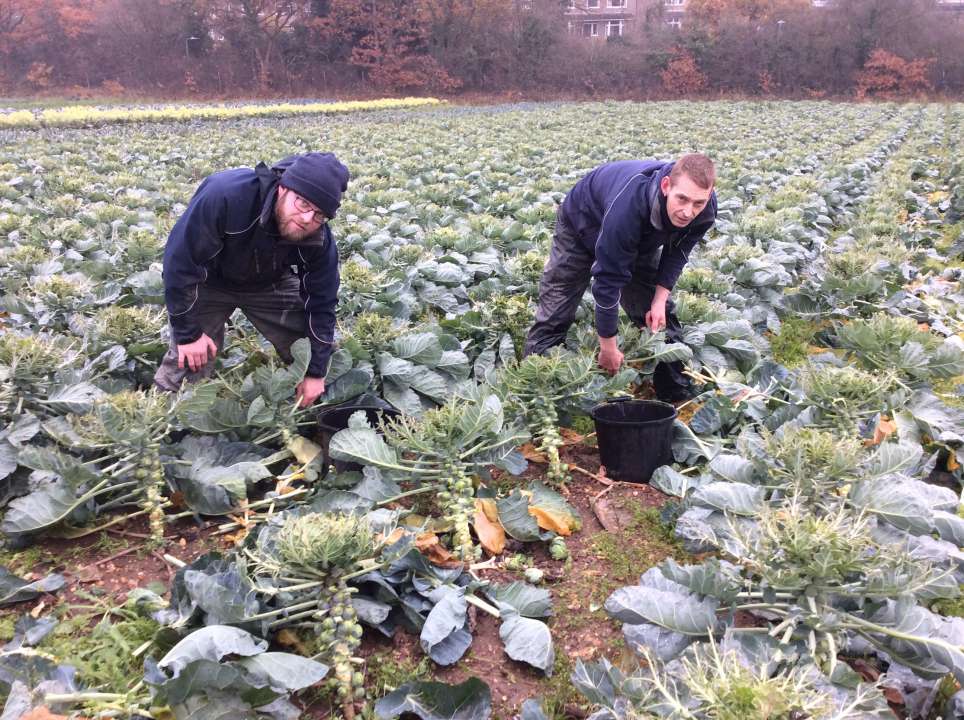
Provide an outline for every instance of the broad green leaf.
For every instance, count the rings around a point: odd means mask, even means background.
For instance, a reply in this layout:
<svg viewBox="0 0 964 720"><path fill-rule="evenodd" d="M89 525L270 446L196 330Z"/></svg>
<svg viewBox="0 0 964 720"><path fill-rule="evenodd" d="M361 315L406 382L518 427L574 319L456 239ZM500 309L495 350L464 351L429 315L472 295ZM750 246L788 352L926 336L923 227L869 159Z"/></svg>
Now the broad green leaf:
<svg viewBox="0 0 964 720"><path fill-rule="evenodd" d="M373 627L377 627L387 620L392 609L391 605L368 598L356 595L352 597L351 602L359 620Z"/></svg>
<svg viewBox="0 0 964 720"><path fill-rule="evenodd" d="M438 339L433 333L413 333L396 338L393 345L394 355L418 365L434 367L439 363L443 355L443 351Z"/></svg>
<svg viewBox="0 0 964 720"><path fill-rule="evenodd" d="M192 697L202 696L208 693L218 693L231 692L238 695L244 688L241 670L231 664L222 664L214 660L198 659L189 663L174 676L155 686L158 700L175 707L186 702Z"/></svg>
<svg viewBox="0 0 964 720"><path fill-rule="evenodd" d="M471 642L472 636L464 629L467 622L467 605L464 588L448 588L426 618L420 634L420 643L422 650L436 662L443 665L450 665L460 659Z"/></svg>
<svg viewBox="0 0 964 720"><path fill-rule="evenodd" d="M500 604L502 620L500 635L507 655L514 660L524 662L543 671L547 676L551 676L554 660L554 650L550 631L546 624L539 620L520 616L516 610L508 605Z"/></svg>
<svg viewBox="0 0 964 720"><path fill-rule="evenodd" d="M65 484L59 482L45 485L40 489L13 500L9 503L7 512L0 526L0 530L8 536L30 534L53 527L68 519L73 512L87 503Z"/></svg>
<svg viewBox="0 0 964 720"><path fill-rule="evenodd" d="M240 623L248 617L257 614L260 608L259 600L248 577L240 571L235 563L224 561L219 564L215 564L197 569L192 566L186 567L182 576L184 590L194 604L205 613L205 622L209 625L222 625Z"/></svg>
<svg viewBox="0 0 964 720"><path fill-rule="evenodd" d="M869 460L867 466L867 473L874 478L903 471L907 471L918 463L923 453L923 449L918 444L904 443L881 443Z"/></svg>
<svg viewBox="0 0 964 720"><path fill-rule="evenodd" d="M718 441L705 440L696 436L692 430L678 419L674 421L672 446L674 461L688 465L697 465L702 459L710 460L719 453L720 447Z"/></svg>
<svg viewBox="0 0 964 720"><path fill-rule="evenodd" d="M450 393L448 385L443 377L438 373L425 367L417 367L413 373L409 381L411 388L439 403L444 402Z"/></svg>
<svg viewBox="0 0 964 720"><path fill-rule="evenodd" d="M728 562L712 558L698 565L680 566L671 557L658 566L665 577L700 595L717 598L725 603L733 600L743 587L743 581L738 567Z"/></svg>
<svg viewBox="0 0 964 720"><path fill-rule="evenodd" d="M253 708L235 693L214 691L213 687L210 691L189 697L182 703L174 705L171 709L174 714L175 720L258 720L262 717Z"/></svg>
<svg viewBox="0 0 964 720"><path fill-rule="evenodd" d="M696 595L644 586L629 586L618 589L610 595L605 604L606 611L613 617L623 622L634 624L649 622L685 635L704 636L713 631L717 624L716 609L718 604L716 600L710 598L699 600Z"/></svg>
<svg viewBox="0 0 964 720"><path fill-rule="evenodd" d="M247 413L246 421L248 425L260 427L266 427L275 422L275 414L273 408L269 408L265 400L262 396L257 396L248 408Z"/></svg>
<svg viewBox="0 0 964 720"><path fill-rule="evenodd" d="M624 623L622 627L623 634L627 644L637 655L644 656L647 652L664 662L668 662L676 658L695 641L695 638L651 623L644 623L636 624Z"/></svg>
<svg viewBox="0 0 964 720"><path fill-rule="evenodd" d="M375 705L375 713L379 720L390 720L406 713L416 714L421 720L487 720L491 710L491 693L488 686L476 677L472 677L460 684L454 685L430 681L418 681L406 683L394 691L378 700Z"/></svg>
<svg viewBox="0 0 964 720"><path fill-rule="evenodd" d="M376 362L379 373L384 381L390 381L404 387L409 385L416 372L417 368L416 364L408 360L395 357L387 353L380 353L377 358Z"/></svg>
<svg viewBox="0 0 964 720"><path fill-rule="evenodd" d="M186 426L202 432L216 433L222 431L221 426L211 416L211 409L218 398L219 386L212 382L201 382L185 390L176 404L174 411L179 421Z"/></svg>
<svg viewBox="0 0 964 720"><path fill-rule="evenodd" d="M457 380L463 380L469 377L471 370L468 356L460 350L456 351L447 350L442 353L442 356L435 366L435 369L448 375Z"/></svg>
<svg viewBox="0 0 964 720"><path fill-rule="evenodd" d="M732 483L752 484L754 479L754 468L753 463L737 455L725 454L721 453L711 460L709 466L712 472L723 479Z"/></svg>
<svg viewBox="0 0 964 720"><path fill-rule="evenodd" d="M521 616L537 618L547 617L552 614L551 594L549 590L519 581L503 585L495 584L488 588L487 593L495 602L513 607Z"/></svg>
<svg viewBox="0 0 964 720"><path fill-rule="evenodd" d="M765 490L759 487L738 483L724 482L713 482L696 489L691 497L694 504L716 509L728 513L746 516L753 516L759 513L764 506Z"/></svg>
<svg viewBox="0 0 964 720"><path fill-rule="evenodd" d="M941 539L954 543L959 548L964 547L964 518L952 513L936 509L933 513L933 520L935 528Z"/></svg>
<svg viewBox="0 0 964 720"><path fill-rule="evenodd" d="M350 352L344 348L340 348L334 351L330 359L328 370L326 376L326 385L327 385L339 379L353 367L353 359Z"/></svg>
<svg viewBox="0 0 964 720"><path fill-rule="evenodd" d="M885 648L890 655L924 677L937 678L949 672L953 673L958 682L964 682L964 621L960 618L943 618L919 606L890 600L871 620L900 634L899 638L867 628L868 635Z"/></svg>
<svg viewBox="0 0 964 720"><path fill-rule="evenodd" d="M549 720L541 701L533 698L529 698L523 702L520 711L519 720Z"/></svg>
<svg viewBox="0 0 964 720"><path fill-rule="evenodd" d="M861 508L878 516L897 527L919 535L931 532L933 528L932 512L913 490L907 487L896 477L890 476L872 480L866 480L856 485L851 492L851 501L857 508Z"/></svg>
<svg viewBox="0 0 964 720"><path fill-rule="evenodd" d="M291 345L290 351L293 359L286 369L290 374L297 384L303 379L310 363L311 355L311 348L310 341L306 338L300 338Z"/></svg>
<svg viewBox="0 0 964 720"><path fill-rule="evenodd" d="M421 400L419 396L414 390L409 387L400 385L386 380L383 385L383 392L385 400L405 415L417 416L421 415L423 409Z"/></svg>
<svg viewBox="0 0 964 720"><path fill-rule="evenodd" d="M327 405L338 404L366 392L370 387L374 379L374 375L371 369L353 368L340 375L332 382L326 382L326 390L321 400Z"/></svg>
<svg viewBox="0 0 964 720"><path fill-rule="evenodd" d="M326 665L298 655L281 652L265 652L260 654L242 659L237 663L255 678L269 684L274 691L281 693L296 691L306 688L322 680L330 670Z"/></svg>
<svg viewBox="0 0 964 720"><path fill-rule="evenodd" d="M685 475L674 470L667 464L656 469L651 477L650 484L664 493L674 497L685 498L687 493L703 484L700 476Z"/></svg>
<svg viewBox="0 0 964 720"><path fill-rule="evenodd" d="M396 452L386 444L382 436L370 427L350 427L336 433L331 439L329 445L330 455L335 459L355 462L365 465L372 465L385 469L395 469L399 467L399 462ZM367 423L365 413L360 411L352 417L361 416L362 421Z"/></svg>
<svg viewBox="0 0 964 720"><path fill-rule="evenodd" d="M268 643L236 627L217 625L211 625L196 630L178 643L158 662L158 667L175 677L188 665L197 660L205 660L217 662L228 656L237 656L246 657L261 654L267 649Z"/></svg>
<svg viewBox="0 0 964 720"><path fill-rule="evenodd" d="M537 541L540 537L539 527L534 517L529 514L529 499L518 490L514 490L509 496L497 499L496 503L498 510L500 523L510 537L524 542Z"/></svg>
<svg viewBox="0 0 964 720"><path fill-rule="evenodd" d="M202 514L218 515L227 513L237 509L240 502L247 497L247 486L271 476L271 472L260 462L242 462L229 466L206 466L196 463L188 477L180 483L186 501L190 508Z"/></svg>
<svg viewBox="0 0 964 720"><path fill-rule="evenodd" d="M582 659L577 659L576 666L570 678L571 682L582 695L593 705L611 707L616 703L617 692L611 676L612 665L604 658L600 662L589 664L583 663Z"/></svg>
<svg viewBox="0 0 964 720"><path fill-rule="evenodd" d="M19 449L13 446L5 439L0 440L0 479L6 478L18 468L18 461Z"/></svg>
<svg viewBox="0 0 964 720"><path fill-rule="evenodd" d="M925 378L929 373L928 360L927 353L922 345L917 342L909 342L901 346L894 361L895 365L912 377L917 378Z"/></svg>
<svg viewBox="0 0 964 720"><path fill-rule="evenodd" d="M720 348L735 359L737 366L743 374L748 374L760 362L760 354L756 347L748 341L744 340L731 340L722 344Z"/></svg>
<svg viewBox="0 0 964 720"><path fill-rule="evenodd" d="M57 387L51 390L45 402L53 410L63 413L72 413L80 415L90 411L95 401L105 396L105 392L91 383L87 382L81 382L69 385Z"/></svg>
<svg viewBox="0 0 964 720"><path fill-rule="evenodd" d="M931 356L928 362L928 369L932 376L939 378L952 378L964 373L964 345L958 337L946 339Z"/></svg>
<svg viewBox="0 0 964 720"><path fill-rule="evenodd" d="M28 581L16 576L4 567L0 567L0 607L36 598L42 593L52 593L62 588L65 584L65 578L58 574L50 574L38 580Z"/></svg>
<svg viewBox="0 0 964 720"><path fill-rule="evenodd" d="M692 359L693 355L692 349L686 345L681 343L669 343L660 345L650 359L663 363L680 362L686 362Z"/></svg>

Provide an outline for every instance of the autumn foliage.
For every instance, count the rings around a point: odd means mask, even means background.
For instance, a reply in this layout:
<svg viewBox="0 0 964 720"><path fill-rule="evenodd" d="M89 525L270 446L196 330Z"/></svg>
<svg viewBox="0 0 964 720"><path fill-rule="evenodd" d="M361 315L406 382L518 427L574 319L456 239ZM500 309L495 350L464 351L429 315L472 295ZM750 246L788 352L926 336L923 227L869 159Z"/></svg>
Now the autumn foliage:
<svg viewBox="0 0 964 720"><path fill-rule="evenodd" d="M918 95L934 88L928 77L928 70L933 61L925 59L906 60L894 54L878 48L870 56L856 77L856 93L859 98L871 96L889 99Z"/></svg>
<svg viewBox="0 0 964 720"><path fill-rule="evenodd" d="M0 0L0 95L63 94L92 97L132 93L150 97L259 96L311 97L466 93L512 93L514 97L557 95L672 97L728 92L753 95L899 97L931 91L947 95L964 94L964 12L938 12L934 0L845 0L815 8L811 0L687 0L682 16L662 0L635 0L636 16L616 32L603 20L590 29L583 0L575 0L575 10L561 0ZM683 16L679 29L667 23ZM600 13L609 7L608 0L599 3Z"/></svg>
<svg viewBox="0 0 964 720"><path fill-rule="evenodd" d="M700 69L692 55L684 51L678 50L666 67L660 74L663 89L668 95L681 97L695 95L701 93L707 87L707 79L705 75Z"/></svg>

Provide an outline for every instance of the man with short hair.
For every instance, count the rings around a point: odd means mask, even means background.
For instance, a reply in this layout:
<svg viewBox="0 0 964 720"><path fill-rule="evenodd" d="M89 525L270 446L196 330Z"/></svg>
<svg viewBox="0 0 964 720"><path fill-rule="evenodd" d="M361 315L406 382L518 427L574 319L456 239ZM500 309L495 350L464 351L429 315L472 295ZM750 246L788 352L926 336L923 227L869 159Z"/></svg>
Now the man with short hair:
<svg viewBox="0 0 964 720"><path fill-rule="evenodd" d="M309 153L288 157L270 168L260 162L256 168L238 168L215 173L204 180L171 231L164 253L163 276L172 340L154 379L159 388L175 392L186 378L190 382L212 374L212 360L223 347L225 323L238 307L287 363L291 360L290 347L295 340L308 336L311 347L310 364L297 392L302 407L310 405L325 391L324 379L332 349L339 280L337 249L328 223L335 215L349 179L349 171L332 153Z"/></svg>
<svg viewBox="0 0 964 720"><path fill-rule="evenodd" d="M585 291L592 280L596 328L599 340L599 366L615 374L624 361L616 337L620 304L633 322L654 332L665 329L668 342L681 340L681 329L670 294L692 250L714 224L717 210L714 163L706 156L692 152L671 163L654 160L617 161L597 167L576 184L558 209L556 227L549 257L540 283L539 306L525 346L525 354L541 354L564 341ZM658 364L654 376L654 386L659 399L676 401L690 397L690 382L683 373L682 362Z"/></svg>

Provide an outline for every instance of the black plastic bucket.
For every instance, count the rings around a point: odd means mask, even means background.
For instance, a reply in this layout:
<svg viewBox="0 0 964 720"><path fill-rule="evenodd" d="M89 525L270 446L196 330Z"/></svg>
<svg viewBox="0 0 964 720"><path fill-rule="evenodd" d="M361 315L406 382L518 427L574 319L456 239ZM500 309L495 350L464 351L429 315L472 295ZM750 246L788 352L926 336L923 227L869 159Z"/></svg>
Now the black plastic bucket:
<svg viewBox="0 0 964 720"><path fill-rule="evenodd" d="M318 414L318 443L322 447L325 467L332 465L337 472L344 472L360 470L362 466L353 462L332 459L329 452L329 444L332 436L337 432L347 428L351 415L359 411L365 411L369 425L377 428L381 417L386 419L399 416L400 412L390 407L376 407L369 405L353 404L351 405L341 405L323 410Z"/></svg>
<svg viewBox="0 0 964 720"><path fill-rule="evenodd" d="M677 415L676 407L667 403L647 400L617 400L596 405L591 411L595 426L601 462L605 467L607 476L617 480L647 484L656 468L672 462L673 425Z"/></svg>

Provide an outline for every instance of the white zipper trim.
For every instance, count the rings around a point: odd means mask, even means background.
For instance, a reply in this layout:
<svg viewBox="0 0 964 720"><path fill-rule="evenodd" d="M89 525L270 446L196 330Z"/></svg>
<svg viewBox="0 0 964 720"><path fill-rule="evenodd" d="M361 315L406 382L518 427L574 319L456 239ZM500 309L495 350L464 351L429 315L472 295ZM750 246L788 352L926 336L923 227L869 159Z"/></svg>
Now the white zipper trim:
<svg viewBox="0 0 964 720"><path fill-rule="evenodd" d="M241 230L232 232L230 231L224 231L225 236L235 236L240 235L249 231L260 221L260 213L250 225L245 228Z"/></svg>

